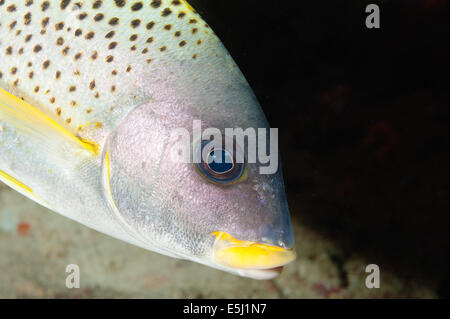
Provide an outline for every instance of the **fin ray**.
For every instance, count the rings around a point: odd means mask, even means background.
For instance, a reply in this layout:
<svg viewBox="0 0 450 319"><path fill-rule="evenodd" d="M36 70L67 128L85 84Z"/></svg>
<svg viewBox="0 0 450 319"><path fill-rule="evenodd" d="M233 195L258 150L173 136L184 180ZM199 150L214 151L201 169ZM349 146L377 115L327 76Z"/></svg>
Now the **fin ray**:
<svg viewBox="0 0 450 319"><path fill-rule="evenodd" d="M44 139L48 138L52 139L56 137L56 140L63 140L66 144L69 143L73 148L77 148L91 154L98 154L98 145L92 142L80 139L55 121L47 115L31 105L4 90L0 87L0 121L3 120L20 130L29 134L33 135L45 143L49 143L50 141Z"/></svg>

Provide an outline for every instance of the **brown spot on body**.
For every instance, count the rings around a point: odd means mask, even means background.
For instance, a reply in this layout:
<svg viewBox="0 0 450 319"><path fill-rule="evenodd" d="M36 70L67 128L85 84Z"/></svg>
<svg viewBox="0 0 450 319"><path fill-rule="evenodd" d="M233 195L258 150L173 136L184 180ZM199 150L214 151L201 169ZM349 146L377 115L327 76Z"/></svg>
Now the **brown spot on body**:
<svg viewBox="0 0 450 319"><path fill-rule="evenodd" d="M161 14L162 17L166 17L170 15L172 12L173 11L169 8L165 8Z"/></svg>
<svg viewBox="0 0 450 319"><path fill-rule="evenodd" d="M108 63L111 63L114 59L114 57L110 55L111 56L107 56L106 58L106 62Z"/></svg>
<svg viewBox="0 0 450 319"><path fill-rule="evenodd" d="M70 86L69 88L69 92L75 92L76 90L76 86Z"/></svg>
<svg viewBox="0 0 450 319"><path fill-rule="evenodd" d="M138 35L136 34L134 34L130 36L129 40L131 41L135 41L138 37Z"/></svg>
<svg viewBox="0 0 450 319"><path fill-rule="evenodd" d="M60 8L63 10L65 10L68 5L70 4L71 0L62 0L60 4Z"/></svg>
<svg viewBox="0 0 450 319"><path fill-rule="evenodd" d="M124 7L126 3L126 1L124 0L114 0L114 1L116 5L116 6L120 7Z"/></svg>
<svg viewBox="0 0 450 319"><path fill-rule="evenodd" d="M85 36L85 39L89 40L93 38L94 38L95 34L93 31L88 32Z"/></svg>
<svg viewBox="0 0 450 319"><path fill-rule="evenodd" d="M64 22L60 22L55 25L55 30L58 31L62 30L64 27Z"/></svg>
<svg viewBox="0 0 450 319"><path fill-rule="evenodd" d="M119 18L115 17L113 18L111 18L108 23L113 26L117 25L119 22Z"/></svg>
<svg viewBox="0 0 450 319"><path fill-rule="evenodd" d="M112 50L112 49L116 48L116 47L118 43L116 42L112 42L108 45L108 49Z"/></svg>
<svg viewBox="0 0 450 319"><path fill-rule="evenodd" d="M55 75L55 79L59 79L61 75L61 72L60 71L56 71Z"/></svg>
<svg viewBox="0 0 450 319"><path fill-rule="evenodd" d="M37 93L39 92L40 88L39 86L35 86L34 88L34 92Z"/></svg>
<svg viewBox="0 0 450 319"><path fill-rule="evenodd" d="M79 13L78 18L79 20L83 20L89 15L85 12L84 12L80 14Z"/></svg>
<svg viewBox="0 0 450 319"><path fill-rule="evenodd" d="M178 14L178 18L182 19L183 18L187 15L186 14L185 12L181 12Z"/></svg>
<svg viewBox="0 0 450 319"><path fill-rule="evenodd" d="M49 102L52 104L54 104L56 100L55 97L53 97L49 99Z"/></svg>
<svg viewBox="0 0 450 319"><path fill-rule="evenodd" d="M23 41L28 42L31 40L32 36L32 34L28 34L25 38L26 39Z"/></svg>
<svg viewBox="0 0 450 319"><path fill-rule="evenodd" d="M12 12L16 11L16 6L13 4L9 6L8 5L7 10L8 12Z"/></svg>
<svg viewBox="0 0 450 319"><path fill-rule="evenodd" d="M65 57L68 53L70 49L69 45L68 47L67 45L61 52Z"/></svg>
<svg viewBox="0 0 450 319"><path fill-rule="evenodd" d="M141 9L142 9L143 5L142 2L138 2L134 3L131 7L132 12L133 11L137 11Z"/></svg>
<svg viewBox="0 0 450 319"><path fill-rule="evenodd" d="M160 0L152 0L151 4L150 5L154 8L159 8L161 5L162 1Z"/></svg>
<svg viewBox="0 0 450 319"><path fill-rule="evenodd" d="M41 20L41 25L44 29L48 24L50 19L49 17L45 17L45 18Z"/></svg>
<svg viewBox="0 0 450 319"><path fill-rule="evenodd" d="M11 46L9 46L5 51L6 55L11 55L13 50Z"/></svg>
<svg viewBox="0 0 450 319"><path fill-rule="evenodd" d="M34 73L32 70L31 73L30 71L28 75L29 79L32 79L34 75Z"/></svg>
<svg viewBox="0 0 450 319"><path fill-rule="evenodd" d="M50 5L49 1L44 1L41 5L41 9L43 12L47 10L48 9Z"/></svg>
<svg viewBox="0 0 450 319"><path fill-rule="evenodd" d="M62 46L64 43L64 39L61 37L60 37L56 40L56 44L60 46Z"/></svg>
<svg viewBox="0 0 450 319"><path fill-rule="evenodd" d="M13 74L13 75L17 73L17 68L16 67L12 67L10 70L11 74Z"/></svg>
<svg viewBox="0 0 450 319"><path fill-rule="evenodd" d="M95 1L92 7L93 9L97 9L101 7L102 5L102 1L100 0L96 0L98 1Z"/></svg>
<svg viewBox="0 0 450 319"><path fill-rule="evenodd" d="M17 24L17 21L14 21L10 23L9 26L10 30L14 29Z"/></svg>
<svg viewBox="0 0 450 319"><path fill-rule="evenodd" d="M31 22L31 16L32 18L31 12L29 12L25 14L24 17L24 23L25 25L29 25Z"/></svg>
<svg viewBox="0 0 450 319"><path fill-rule="evenodd" d="M132 28L136 28L139 27L139 26L141 22L141 20L139 19L136 19L132 20L130 24Z"/></svg>
<svg viewBox="0 0 450 319"><path fill-rule="evenodd" d="M66 123L69 124L73 121L71 120L73 119L69 118L67 120L66 118Z"/></svg>
<svg viewBox="0 0 450 319"><path fill-rule="evenodd" d="M115 35L115 31L112 31L108 32L105 36L105 38L111 38Z"/></svg>
<svg viewBox="0 0 450 319"><path fill-rule="evenodd" d="M94 51L91 56L92 61L93 60L96 60L98 56L98 52L96 51Z"/></svg>
<svg viewBox="0 0 450 319"><path fill-rule="evenodd" d="M90 90L93 90L94 89L96 85L95 80L94 80L90 82L89 86Z"/></svg>
<svg viewBox="0 0 450 319"><path fill-rule="evenodd" d="M45 60L47 61L44 61L42 65L44 70L48 68L50 64L50 60Z"/></svg>
<svg viewBox="0 0 450 319"><path fill-rule="evenodd" d="M173 25L167 24L169 25L165 25L164 28L166 30L171 30L172 26Z"/></svg>
<svg viewBox="0 0 450 319"><path fill-rule="evenodd" d="M146 28L148 30L150 30L154 27L155 23L156 22L150 21L152 22L147 23Z"/></svg>
<svg viewBox="0 0 450 319"><path fill-rule="evenodd" d="M82 56L82 52L79 52L74 55L74 59L75 61L79 60Z"/></svg>
<svg viewBox="0 0 450 319"><path fill-rule="evenodd" d="M183 40L183 42L182 40L179 44L180 47L184 47L186 45L186 41Z"/></svg>
<svg viewBox="0 0 450 319"><path fill-rule="evenodd" d="M82 30L81 29L77 29L74 34L76 35L74 36L78 36L82 35Z"/></svg>
<svg viewBox="0 0 450 319"><path fill-rule="evenodd" d="M61 116L62 112L61 108L59 107L57 108L56 109L56 114L59 116Z"/></svg>
<svg viewBox="0 0 450 319"><path fill-rule="evenodd" d="M33 49L34 52L37 53L41 51L42 50L42 46L38 44L39 45L35 45Z"/></svg>
<svg viewBox="0 0 450 319"><path fill-rule="evenodd" d="M96 22L103 20L104 16L104 14L100 13L96 14L94 17L94 21L98 21Z"/></svg>

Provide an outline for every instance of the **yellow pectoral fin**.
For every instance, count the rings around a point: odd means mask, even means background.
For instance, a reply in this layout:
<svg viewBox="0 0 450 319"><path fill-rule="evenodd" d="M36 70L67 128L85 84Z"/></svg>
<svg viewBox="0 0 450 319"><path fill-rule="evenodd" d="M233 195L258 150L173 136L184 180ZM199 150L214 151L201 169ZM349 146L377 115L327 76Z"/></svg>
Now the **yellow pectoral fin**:
<svg viewBox="0 0 450 319"><path fill-rule="evenodd" d="M83 140L79 138L38 109L0 88L0 121L4 121L12 125L27 136L35 139L45 144L51 144L55 146L63 144L90 154L98 154L98 146L94 143Z"/></svg>
<svg viewBox="0 0 450 319"><path fill-rule="evenodd" d="M5 172L1 170L0 171L0 180L13 189L30 198L40 204L48 208L51 208L49 204L36 195L32 189L26 185Z"/></svg>

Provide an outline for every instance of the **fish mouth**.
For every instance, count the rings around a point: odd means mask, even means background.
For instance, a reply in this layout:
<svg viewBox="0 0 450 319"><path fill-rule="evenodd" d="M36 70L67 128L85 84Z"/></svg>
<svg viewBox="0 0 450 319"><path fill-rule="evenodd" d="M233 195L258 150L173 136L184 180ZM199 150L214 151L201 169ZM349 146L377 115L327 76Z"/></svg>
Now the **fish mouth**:
<svg viewBox="0 0 450 319"><path fill-rule="evenodd" d="M281 272L284 266L296 259L296 251L292 248L287 248L255 242L239 240L224 232L217 231L211 234L216 236L213 249L215 261L221 265L235 270L239 274L246 277L250 277L256 279L271 279L278 276Z"/></svg>

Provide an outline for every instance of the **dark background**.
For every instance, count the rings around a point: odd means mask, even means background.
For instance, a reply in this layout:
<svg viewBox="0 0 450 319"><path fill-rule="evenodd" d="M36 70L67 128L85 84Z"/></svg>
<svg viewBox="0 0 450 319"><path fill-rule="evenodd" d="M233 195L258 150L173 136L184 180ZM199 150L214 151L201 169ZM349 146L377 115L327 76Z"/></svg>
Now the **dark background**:
<svg viewBox="0 0 450 319"><path fill-rule="evenodd" d="M448 169L449 145L448 116L449 6L446 0L372 1L330 1L190 0L192 4L216 32L241 68L257 95L272 127L278 127L285 180L292 217L338 242L343 251L333 257L339 266L352 254L359 254L399 274L406 280L437 283L439 296L448 298L449 217L448 204ZM367 3L377 3L381 10L381 29L366 29L365 24ZM344 273L341 285L346 286Z"/></svg>

